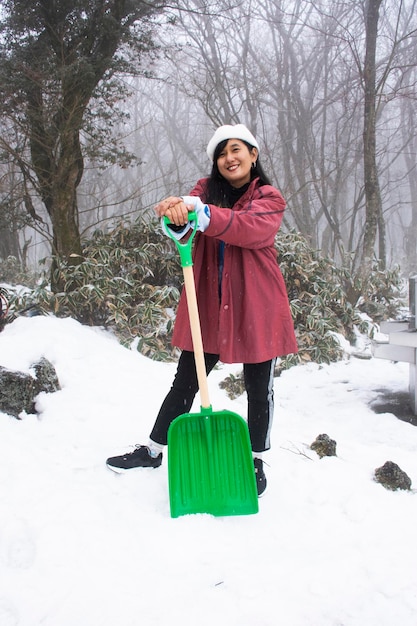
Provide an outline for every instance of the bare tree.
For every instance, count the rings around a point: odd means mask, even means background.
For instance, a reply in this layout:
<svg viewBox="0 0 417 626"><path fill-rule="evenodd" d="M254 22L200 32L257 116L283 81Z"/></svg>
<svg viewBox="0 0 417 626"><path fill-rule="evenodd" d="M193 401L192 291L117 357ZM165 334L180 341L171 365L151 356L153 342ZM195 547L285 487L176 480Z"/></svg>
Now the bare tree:
<svg viewBox="0 0 417 626"><path fill-rule="evenodd" d="M365 268L364 257L371 263L377 257L386 262L386 221L390 211L398 210L393 204L396 183L391 173L399 157L389 149L395 138L399 153L404 149L398 142L400 122L392 116L397 87L396 69L404 51L416 42L413 3L386 3L380 23L382 36L378 39L379 3L313 2L252 0L233 6L224 2L217 2L219 16L214 20L198 14L204 3L189 0L179 21L186 36L187 45L176 58L176 69L184 94L199 101L204 112L215 124L242 121L249 124L262 140L262 153L289 203L287 222L310 236L313 242L344 263L352 252L357 272Z"/></svg>

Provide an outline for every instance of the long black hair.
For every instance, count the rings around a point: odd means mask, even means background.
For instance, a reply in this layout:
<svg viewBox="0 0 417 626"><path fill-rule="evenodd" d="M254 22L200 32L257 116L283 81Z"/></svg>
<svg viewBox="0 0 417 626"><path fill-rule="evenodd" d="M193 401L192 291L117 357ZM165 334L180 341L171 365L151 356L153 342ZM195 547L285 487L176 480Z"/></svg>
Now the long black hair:
<svg viewBox="0 0 417 626"><path fill-rule="evenodd" d="M207 196L204 201L218 206L227 207L231 206L230 198L232 186L225 179L220 173L217 164L217 160L221 152L225 147L229 139L226 139L218 144L214 152L212 169L207 186ZM255 178L259 177L260 181L260 185L270 185L272 184L263 169L258 157L251 170L251 181ZM251 153L254 146L245 141L241 140Z"/></svg>

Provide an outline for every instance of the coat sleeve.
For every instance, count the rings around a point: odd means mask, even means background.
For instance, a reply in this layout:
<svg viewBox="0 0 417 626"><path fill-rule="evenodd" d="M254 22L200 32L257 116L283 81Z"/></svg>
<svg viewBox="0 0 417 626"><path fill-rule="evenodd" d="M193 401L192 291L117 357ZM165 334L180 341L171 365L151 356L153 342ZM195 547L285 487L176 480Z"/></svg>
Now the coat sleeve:
<svg viewBox="0 0 417 626"><path fill-rule="evenodd" d="M210 204L211 219L210 224L204 233L205 236L218 238L229 244L244 248L259 249L273 245L275 237L280 227L285 209L285 200L277 189L271 186L262 186L256 190L254 197L245 202L239 204L232 209L222 208Z"/></svg>

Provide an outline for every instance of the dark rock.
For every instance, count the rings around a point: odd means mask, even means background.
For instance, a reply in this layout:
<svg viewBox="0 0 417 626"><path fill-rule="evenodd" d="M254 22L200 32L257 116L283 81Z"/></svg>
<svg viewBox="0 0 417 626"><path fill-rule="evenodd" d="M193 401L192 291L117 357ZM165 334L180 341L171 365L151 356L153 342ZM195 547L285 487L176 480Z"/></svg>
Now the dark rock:
<svg viewBox="0 0 417 626"><path fill-rule="evenodd" d="M326 434L320 434L316 439L311 445L310 448L316 452L319 456L321 458L325 456L336 456L336 441L332 439Z"/></svg>
<svg viewBox="0 0 417 626"><path fill-rule="evenodd" d="M50 393L60 389L58 378L54 367L47 359L43 358L32 366L36 376L17 371L13 371L0 366L0 412L6 413L18 418L21 413L36 414L35 403L35 399L38 394L42 392Z"/></svg>
<svg viewBox="0 0 417 626"><path fill-rule="evenodd" d="M376 469L374 475L375 481L381 484L386 488L394 491L399 489L404 490L410 490L412 482L408 476L395 462L388 461L381 467Z"/></svg>
<svg viewBox="0 0 417 626"><path fill-rule="evenodd" d="M38 362L33 365L36 377L35 386L38 391L37 391L36 395L42 391L50 393L60 390L60 384L54 367L46 358L42 357Z"/></svg>
<svg viewBox="0 0 417 626"><path fill-rule="evenodd" d="M0 411L16 417L23 411L27 413L36 413L34 404L35 390L35 379L30 375L20 372L12 371L0 366Z"/></svg>

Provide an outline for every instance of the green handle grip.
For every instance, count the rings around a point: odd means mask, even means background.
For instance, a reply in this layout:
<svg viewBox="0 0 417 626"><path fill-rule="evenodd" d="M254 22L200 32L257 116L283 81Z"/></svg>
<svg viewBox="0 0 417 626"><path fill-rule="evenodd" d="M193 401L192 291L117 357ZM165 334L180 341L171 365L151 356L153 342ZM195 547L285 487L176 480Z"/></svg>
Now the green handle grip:
<svg viewBox="0 0 417 626"><path fill-rule="evenodd" d="M189 212L188 216L192 226L192 232L187 241L183 243L175 238L169 228L164 229L168 235L175 243L180 254L181 266L184 267L193 266L192 257L192 245L195 234L197 230L197 216L195 211L191 211L193 212ZM168 217L164 215L164 222L166 226L172 223Z"/></svg>

